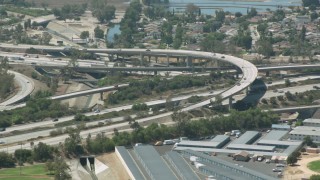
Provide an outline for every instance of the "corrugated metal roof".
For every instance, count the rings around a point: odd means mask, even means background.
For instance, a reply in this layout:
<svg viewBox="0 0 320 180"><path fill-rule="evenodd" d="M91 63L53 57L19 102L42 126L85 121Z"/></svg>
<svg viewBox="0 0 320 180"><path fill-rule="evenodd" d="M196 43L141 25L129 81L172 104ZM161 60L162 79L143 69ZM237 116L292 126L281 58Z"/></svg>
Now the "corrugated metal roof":
<svg viewBox="0 0 320 180"><path fill-rule="evenodd" d="M216 157L210 156L203 153L190 150L184 150L189 154L191 154L197 157L200 157L204 159L209 160L210 166L215 167L213 168L220 167L218 168L229 170L230 172L234 172L240 177L248 177L245 179L251 179L250 176L243 174L245 173L249 174L249 175L259 177L259 178L267 180L272 180L276 178L271 177L256 171L249 169L245 167L240 167L234 164L218 158ZM244 173L240 173L243 172L245 172ZM200 161L201 163L201 160Z"/></svg>
<svg viewBox="0 0 320 180"><path fill-rule="evenodd" d="M255 145L239 144L230 144L226 147L229 149L247 150L258 151L274 151L275 147L276 146L269 146Z"/></svg>
<svg viewBox="0 0 320 180"><path fill-rule="evenodd" d="M117 146L115 147L121 156L122 158L125 162L130 171L136 180L138 180L145 179L141 172L138 168L133 160L127 150L124 146Z"/></svg>
<svg viewBox="0 0 320 180"><path fill-rule="evenodd" d="M232 144L246 144L250 143L250 141L256 138L258 137L256 136L260 136L260 133L257 131L247 131L237 139L232 142Z"/></svg>
<svg viewBox="0 0 320 180"><path fill-rule="evenodd" d="M272 129L276 128L277 129L289 129L292 127L290 125L280 124L272 124Z"/></svg>
<svg viewBox="0 0 320 180"><path fill-rule="evenodd" d="M263 140L265 139L261 140L258 143L258 145L264 144L267 145L273 145L277 146L275 145L290 146L299 146L304 142L300 141L285 141L269 140Z"/></svg>
<svg viewBox="0 0 320 180"><path fill-rule="evenodd" d="M212 139L211 138L211 142L223 142L229 139L230 139L230 137L226 135L218 135Z"/></svg>
<svg viewBox="0 0 320 180"><path fill-rule="evenodd" d="M137 155L144 167L146 169L152 179L156 180L164 180L162 179L169 180L176 180L177 178L169 168L167 165L160 156L153 146L136 146L135 148L134 146L134 151Z"/></svg>
<svg viewBox="0 0 320 180"><path fill-rule="evenodd" d="M215 148L220 144L222 143L220 142L204 141L182 141L178 143L177 146L193 147L197 147L210 148Z"/></svg>
<svg viewBox="0 0 320 180"><path fill-rule="evenodd" d="M200 179L196 174L190 167L187 163L180 155L180 154L174 151L171 151L166 153L168 158L170 159L169 161L174 164L174 168L175 168L177 172L179 172L182 179L187 180L200 180Z"/></svg>
<svg viewBox="0 0 320 180"><path fill-rule="evenodd" d="M320 125L320 119L306 119L302 122L306 123L304 122L313 123L319 123Z"/></svg>
<svg viewBox="0 0 320 180"><path fill-rule="evenodd" d="M320 127L305 126L298 126L296 127L292 130L299 131L320 131Z"/></svg>
<svg viewBox="0 0 320 180"><path fill-rule="evenodd" d="M179 151L190 150L201 152L206 152L210 153L212 152L228 154L234 154L239 153L243 150L224 149L217 149L201 148L183 147L178 147L173 150ZM251 155L260 154L258 155L273 156L287 156L289 155L285 153L271 152L259 151L245 150Z"/></svg>
<svg viewBox="0 0 320 180"><path fill-rule="evenodd" d="M285 136L288 132L289 131L276 130L272 130L261 139L266 140L279 140Z"/></svg>
<svg viewBox="0 0 320 180"><path fill-rule="evenodd" d="M297 146L293 145L291 146L289 146L289 147L285 149L283 153L285 153L289 155L293 153L294 151L299 150L297 149L301 146Z"/></svg>
<svg viewBox="0 0 320 180"><path fill-rule="evenodd" d="M227 169L220 168L215 166L215 167L210 166L208 163L204 163L205 166L203 166L199 167L200 171L202 169L206 171L208 171L212 173L215 173L221 176L227 177L231 179L238 180L248 180L248 177L245 177L241 176L237 173L235 173L231 171L231 172ZM224 179L226 178L220 177L216 177L215 175L215 178L220 179ZM209 174L208 172L207 174ZM210 175L212 175L211 173Z"/></svg>

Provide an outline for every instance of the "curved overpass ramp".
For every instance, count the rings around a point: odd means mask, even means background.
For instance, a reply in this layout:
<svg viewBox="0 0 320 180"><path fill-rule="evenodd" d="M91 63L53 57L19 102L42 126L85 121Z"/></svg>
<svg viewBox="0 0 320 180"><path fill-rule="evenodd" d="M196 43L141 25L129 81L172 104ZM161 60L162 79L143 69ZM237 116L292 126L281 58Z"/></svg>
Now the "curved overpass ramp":
<svg viewBox="0 0 320 180"><path fill-rule="evenodd" d="M198 51L178 50L172 50L154 49L150 50L142 49L85 49L89 52L100 53L118 54L133 55L142 55L151 56L161 54L165 54L169 56L183 56L193 58L198 58L212 60L216 60L229 63L234 65L238 67L242 71L243 75L241 80L235 85L220 94L223 100L224 99L228 98L249 87L251 83L253 83L256 78L258 74L258 70L255 65L243 59L228 55L221 54L215 53ZM208 100L192 105L186 108L182 109L182 111L186 111L204 106L205 105L210 104L210 100L216 100L213 98Z"/></svg>
<svg viewBox="0 0 320 180"><path fill-rule="evenodd" d="M256 79L258 71L256 67L251 63L243 59L232 56L222 54L206 52L197 51L181 50L174 50L154 49L150 50L144 49L96 49L90 48L88 49L78 49L80 50L95 53L101 53L129 55L154 56L164 55L177 57L178 56L182 56L190 58L199 58L213 60L217 60L230 63L238 67L243 73L242 79L238 83L227 90L221 93L222 100L228 98L250 86L251 83ZM27 49L32 47L39 50L44 50L49 52L70 51L70 48L62 47L57 47L30 45L21 45L15 46L8 44L1 44L0 47L2 48L23 49ZM210 102L210 99L194 105L193 105L183 109L183 111L187 111L196 108L209 104ZM214 98L211 100L215 100Z"/></svg>
<svg viewBox="0 0 320 180"><path fill-rule="evenodd" d="M20 73L13 71L7 71L11 74L14 74L15 76L14 78L15 82L19 85L19 89L18 93L4 102L0 103L0 108L1 110L1 106L6 106L14 104L21 101L32 93L34 89L34 83L32 79Z"/></svg>

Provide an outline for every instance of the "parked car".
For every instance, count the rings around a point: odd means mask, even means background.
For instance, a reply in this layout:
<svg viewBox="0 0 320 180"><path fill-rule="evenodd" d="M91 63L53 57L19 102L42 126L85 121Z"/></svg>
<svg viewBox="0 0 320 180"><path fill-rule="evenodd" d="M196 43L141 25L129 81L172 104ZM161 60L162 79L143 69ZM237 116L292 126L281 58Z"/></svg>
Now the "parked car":
<svg viewBox="0 0 320 180"><path fill-rule="evenodd" d="M156 146L162 146L163 144L163 142L162 141L158 141L153 145Z"/></svg>
<svg viewBox="0 0 320 180"><path fill-rule="evenodd" d="M285 167L285 165L283 164L276 164L276 167Z"/></svg>
<svg viewBox="0 0 320 180"><path fill-rule="evenodd" d="M282 170L277 168L273 169L273 172L282 172Z"/></svg>

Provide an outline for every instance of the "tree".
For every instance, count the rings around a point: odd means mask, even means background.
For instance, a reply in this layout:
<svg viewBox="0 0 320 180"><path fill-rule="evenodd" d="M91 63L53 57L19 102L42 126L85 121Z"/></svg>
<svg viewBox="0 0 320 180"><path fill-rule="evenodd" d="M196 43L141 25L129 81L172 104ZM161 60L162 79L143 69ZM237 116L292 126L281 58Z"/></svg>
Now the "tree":
<svg viewBox="0 0 320 180"><path fill-rule="evenodd" d="M65 151L66 155L75 155L77 156L83 153L83 147L81 146L81 142L80 131L78 130L74 130L76 131L69 132L69 137L65 139L64 146Z"/></svg>
<svg viewBox="0 0 320 180"><path fill-rule="evenodd" d="M186 5L186 10L185 10L188 15L192 16L198 13L199 9L200 8L192 3L190 3Z"/></svg>
<svg viewBox="0 0 320 180"><path fill-rule="evenodd" d="M82 33L81 31L80 37L81 39L85 39L89 38L89 31L83 31Z"/></svg>
<svg viewBox="0 0 320 180"><path fill-rule="evenodd" d="M225 47L223 42L222 42L225 37L226 36L222 33L220 33L214 32L216 33L211 33L207 34L203 40L202 40L200 44L203 51L213 52L222 53L225 51Z"/></svg>
<svg viewBox="0 0 320 180"><path fill-rule="evenodd" d="M285 86L287 87L291 86L291 81L288 79L286 79L285 82Z"/></svg>
<svg viewBox="0 0 320 180"><path fill-rule="evenodd" d="M311 22L312 21L313 21L319 17L317 13L316 12L312 12L310 15Z"/></svg>
<svg viewBox="0 0 320 180"><path fill-rule="evenodd" d="M5 152L0 152L0 168L11 168L15 166L15 161L12 155Z"/></svg>
<svg viewBox="0 0 320 180"><path fill-rule="evenodd" d="M222 10L216 10L215 13L216 17L215 15L215 20L217 21L224 22L225 16L225 12Z"/></svg>
<svg viewBox="0 0 320 180"><path fill-rule="evenodd" d="M319 1L317 0L302 0L302 3L304 7L308 7L312 6L319 7L320 5Z"/></svg>
<svg viewBox="0 0 320 180"><path fill-rule="evenodd" d="M240 12L236 12L235 14L235 18L236 16L237 18L242 16L242 13Z"/></svg>
<svg viewBox="0 0 320 180"><path fill-rule="evenodd" d="M293 165L298 161L297 157L290 155L289 157L288 155L287 162L289 165Z"/></svg>
<svg viewBox="0 0 320 180"><path fill-rule="evenodd" d="M320 180L320 175L314 174L311 176L310 176L309 180Z"/></svg>
<svg viewBox="0 0 320 180"><path fill-rule="evenodd" d="M98 25L94 30L95 39L96 38L104 39L104 31L101 29L100 28Z"/></svg>
<svg viewBox="0 0 320 180"><path fill-rule="evenodd" d="M53 159L53 148L46 144L41 142L40 141L38 145L34 147L33 154L34 160L40 162L46 162L48 160Z"/></svg>
<svg viewBox="0 0 320 180"><path fill-rule="evenodd" d="M16 151L15 149L14 155L15 159L21 162L22 163L23 163L31 159L32 155L32 151L31 150L23 149L17 149Z"/></svg>
<svg viewBox="0 0 320 180"><path fill-rule="evenodd" d="M257 15L257 12L255 8L251 8L250 11L249 9L247 13L249 17L253 17Z"/></svg>
<svg viewBox="0 0 320 180"><path fill-rule="evenodd" d="M314 145L314 143L310 136L306 136L306 138L305 136L303 141L305 145L306 143L307 146L311 146L313 143Z"/></svg>
<svg viewBox="0 0 320 180"><path fill-rule="evenodd" d="M55 158L55 159L53 163L54 173L54 179L57 180L71 180L72 178L69 172L67 171L70 171L70 168L68 164L64 161L62 157L59 157Z"/></svg>

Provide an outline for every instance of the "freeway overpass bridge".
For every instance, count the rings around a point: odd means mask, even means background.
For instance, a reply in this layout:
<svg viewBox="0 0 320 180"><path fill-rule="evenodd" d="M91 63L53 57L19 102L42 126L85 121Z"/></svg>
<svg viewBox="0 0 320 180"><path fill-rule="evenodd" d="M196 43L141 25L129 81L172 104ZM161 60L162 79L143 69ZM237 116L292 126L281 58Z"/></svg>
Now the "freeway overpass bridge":
<svg viewBox="0 0 320 180"><path fill-rule="evenodd" d="M66 94L55 96L50 97L49 99L54 100L63 100L77 97L82 96L89 95L93 94L100 93L100 99L103 99L102 95L103 93L104 92L116 90L122 87L126 87L130 85L128 84L119 84L121 85L111 86L110 86L98 88L87 90L74 92Z"/></svg>

